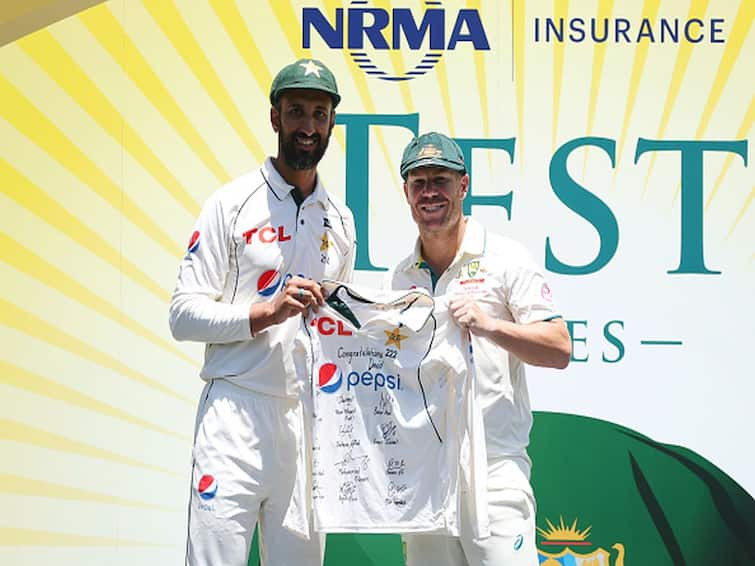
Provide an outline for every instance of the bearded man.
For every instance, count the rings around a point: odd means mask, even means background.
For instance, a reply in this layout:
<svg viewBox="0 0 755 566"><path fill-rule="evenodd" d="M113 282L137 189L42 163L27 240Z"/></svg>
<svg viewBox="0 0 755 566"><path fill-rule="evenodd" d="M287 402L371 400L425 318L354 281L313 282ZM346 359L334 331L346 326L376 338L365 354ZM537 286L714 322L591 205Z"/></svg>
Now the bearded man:
<svg viewBox="0 0 755 566"><path fill-rule="evenodd" d="M294 485L297 467L306 461L299 447L304 424L297 396L306 376L297 374L293 353L301 313L324 303L319 283L323 278L350 281L355 259L355 232L352 212L327 194L315 169L327 148L340 98L334 76L321 61L301 59L281 69L273 81L270 92L270 122L279 139L277 157L269 157L259 169L227 184L210 197L196 222L170 306L170 325L174 338L206 343L204 363L200 375L206 383L199 404L195 429L186 565L246 566L255 525L259 524L261 565L319 566L323 560L324 538L312 532L308 541L282 526Z"/></svg>

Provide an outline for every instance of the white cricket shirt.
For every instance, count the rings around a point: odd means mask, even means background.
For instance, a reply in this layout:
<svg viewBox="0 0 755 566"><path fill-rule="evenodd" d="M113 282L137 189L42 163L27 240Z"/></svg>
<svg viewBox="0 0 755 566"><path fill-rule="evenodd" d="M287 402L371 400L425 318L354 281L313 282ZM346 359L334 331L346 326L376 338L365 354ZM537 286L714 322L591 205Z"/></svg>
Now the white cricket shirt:
<svg viewBox="0 0 755 566"><path fill-rule="evenodd" d="M204 363L200 374L203 379L224 378L243 387L271 395L297 397L299 388L293 357L293 343L300 325L298 316L251 336L248 311L253 303L272 300L290 276L297 275L319 281L328 278L350 280L355 258L355 232L352 214L346 207L328 196L318 177L314 192L297 207L292 192L293 187L285 182L268 158L259 170L241 177L221 188L207 201L196 223L187 253L180 267L177 283L170 306L170 325L175 339L207 342Z"/></svg>
<svg viewBox="0 0 755 566"><path fill-rule="evenodd" d="M312 473L311 494L316 530L326 532L400 532L439 531L458 534L459 474L461 452L471 461L477 458L476 469L486 469L481 419L474 420L470 405L473 372L467 366L468 345L460 328L451 321L446 309L424 291L385 292L361 289L335 282L323 282L323 289L330 294L327 304L305 320L310 342L312 430ZM485 536L486 525L477 527Z"/></svg>
<svg viewBox="0 0 755 566"><path fill-rule="evenodd" d="M494 318L523 323L548 320L559 316L552 299L552 294L543 274L524 247L515 241L491 233L472 218L467 218L465 232L461 247L449 268L438 277L433 293L436 298L443 297L447 300L456 295L467 295L475 298L483 311ZM531 492L529 481L529 459L526 452L532 423L532 416L525 375L525 366L522 361L488 339L472 335L477 382L478 399L483 411L488 458L517 458L528 473L512 475L511 486ZM422 260L419 239L414 251L387 274L387 287L391 289L433 288L431 272Z"/></svg>

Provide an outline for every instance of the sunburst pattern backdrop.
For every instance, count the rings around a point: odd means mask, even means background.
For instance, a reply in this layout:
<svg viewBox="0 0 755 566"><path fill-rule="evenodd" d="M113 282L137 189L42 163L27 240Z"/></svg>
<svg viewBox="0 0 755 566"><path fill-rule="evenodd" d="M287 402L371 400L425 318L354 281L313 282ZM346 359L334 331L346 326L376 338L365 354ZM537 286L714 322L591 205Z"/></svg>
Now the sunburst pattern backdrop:
<svg viewBox="0 0 755 566"><path fill-rule="evenodd" d="M707 153L704 160L704 236L706 264L722 275L668 275L679 264L681 184L678 153L647 153L635 161L637 138L749 140L755 118L752 61L755 56L754 2L701 0L444 1L448 23L461 8L479 11L491 50L476 50L467 42L445 52L431 71L410 81L380 81L362 71L347 50L332 49L315 37L309 50L302 47L302 7L314 7L329 15L352 4L341 0L111 0L103 3L60 0L0 8L0 240L0 561L4 564L176 564L182 562L194 412L200 383L201 345L174 343L167 328L167 306L180 260L201 205L215 188L258 164L277 147L269 122L268 88L275 71L297 57L316 57L330 65L344 97L339 112L355 114L419 114L420 131L436 129L460 138L517 138L513 162L501 151L475 151L473 163L475 194L514 192L511 219L502 207L475 207L472 212L492 229L523 240L542 264L546 237L561 262L587 264L600 247L595 229L556 199L547 175L551 156L565 142L585 135L616 140L615 168L604 151L579 149L568 163L571 176L601 198L615 214L621 233L616 255L604 269L586 276L550 275L560 303L586 338L574 344L576 360L564 375L533 371L532 389L534 408L602 417L698 451L755 494L755 462L741 445L754 393L748 356L753 335L753 169L734 153ZM370 134L369 217L369 252L375 266L389 266L411 247L415 232L403 200L398 169L401 150L412 134L398 127L373 127ZM723 19L723 42L535 42L535 18L617 19ZM338 125L321 170L330 190L344 200L347 129ZM418 58L406 48L373 54L381 67L401 76ZM604 323L621 319L625 357L615 364L601 360L618 355L602 338ZM368 6L390 10L399 5L420 14L427 3L372 0ZM651 347L653 339L682 342L679 347ZM359 272L362 282L377 282L377 272Z"/></svg>

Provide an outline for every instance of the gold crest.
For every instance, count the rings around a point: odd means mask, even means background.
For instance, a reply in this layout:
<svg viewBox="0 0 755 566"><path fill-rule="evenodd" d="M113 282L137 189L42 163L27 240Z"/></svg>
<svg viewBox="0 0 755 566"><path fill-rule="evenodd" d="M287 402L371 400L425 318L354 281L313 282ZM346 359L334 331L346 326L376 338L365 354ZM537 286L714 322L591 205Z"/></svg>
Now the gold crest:
<svg viewBox="0 0 755 566"><path fill-rule="evenodd" d="M401 341L409 336L400 334L400 327L396 327L395 329L391 330L385 330L384 332L387 337L385 344L387 346L391 345L395 345L397 349L401 349Z"/></svg>
<svg viewBox="0 0 755 566"><path fill-rule="evenodd" d="M428 157L433 158L442 156L442 151L431 144L428 144L422 148L419 152L417 156L419 158L426 158Z"/></svg>

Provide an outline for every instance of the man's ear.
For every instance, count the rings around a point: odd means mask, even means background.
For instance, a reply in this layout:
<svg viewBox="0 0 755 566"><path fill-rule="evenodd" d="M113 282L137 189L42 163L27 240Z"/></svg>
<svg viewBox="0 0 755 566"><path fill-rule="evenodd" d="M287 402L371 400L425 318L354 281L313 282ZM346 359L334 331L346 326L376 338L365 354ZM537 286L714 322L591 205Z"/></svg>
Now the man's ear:
<svg viewBox="0 0 755 566"><path fill-rule="evenodd" d="M280 129L280 115L278 110L275 106L271 106L270 113L270 119L272 127L275 133L278 133Z"/></svg>
<svg viewBox="0 0 755 566"><path fill-rule="evenodd" d="M461 181L461 200L463 200L466 196L468 192L469 179L469 175L465 173L462 178Z"/></svg>
<svg viewBox="0 0 755 566"><path fill-rule="evenodd" d="M404 181L403 186L403 190L407 201L409 200L408 193L408 185L406 181Z"/></svg>

